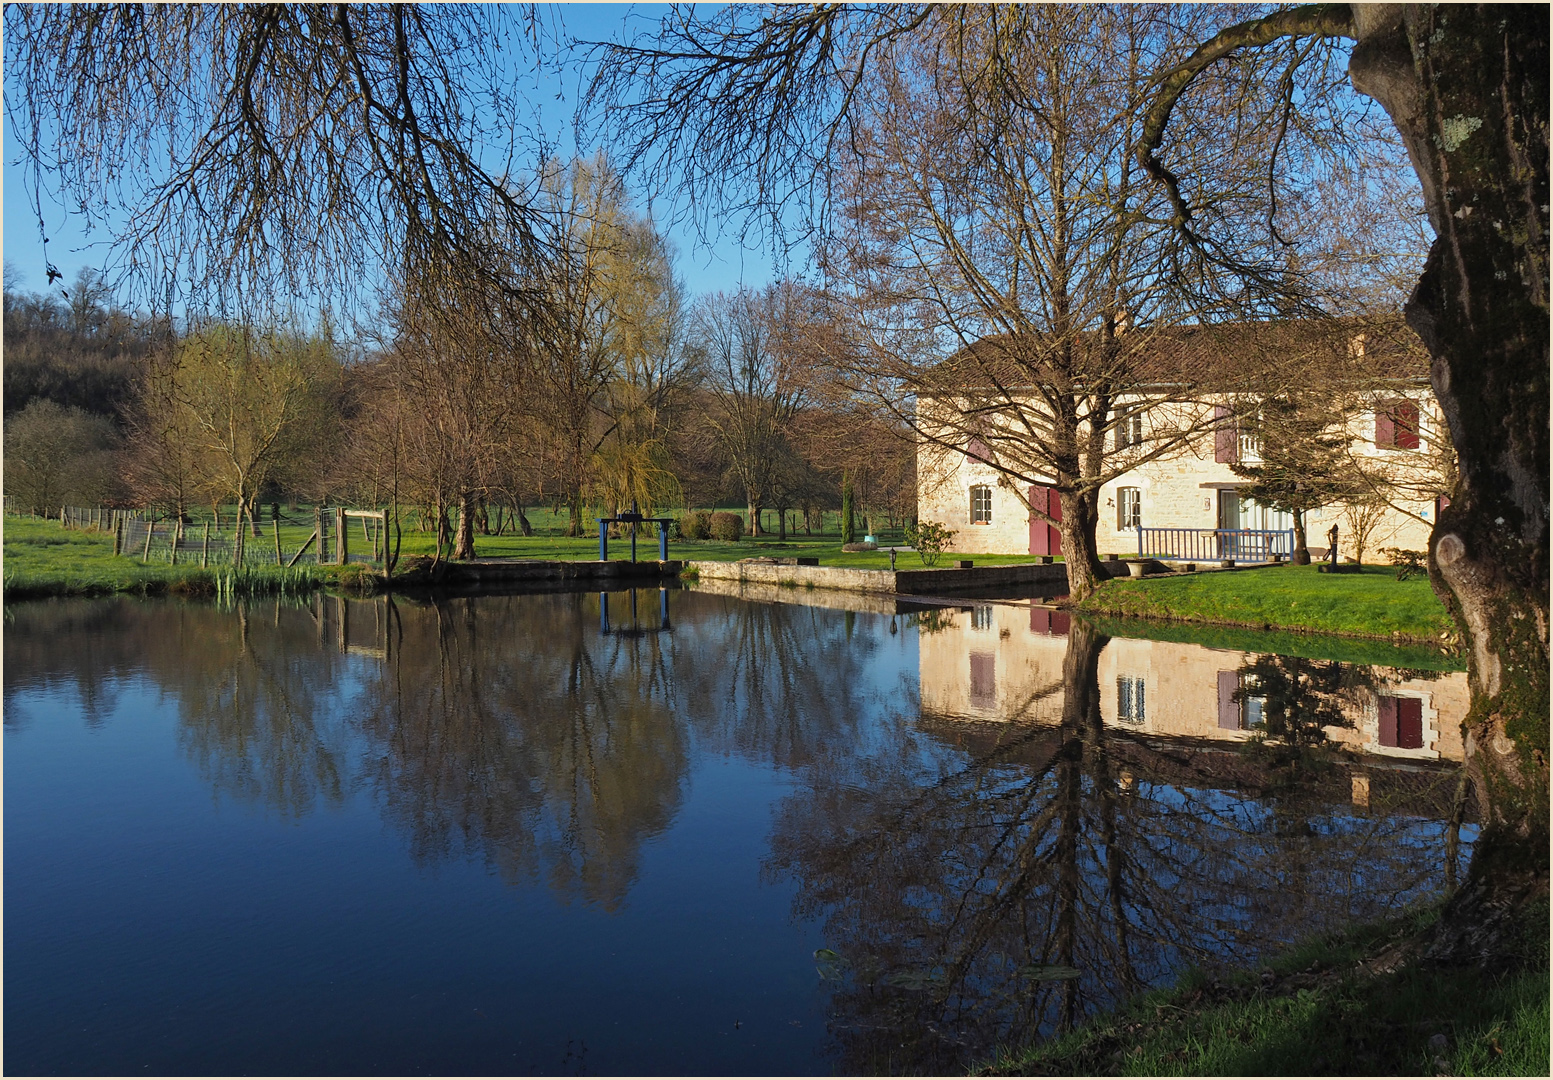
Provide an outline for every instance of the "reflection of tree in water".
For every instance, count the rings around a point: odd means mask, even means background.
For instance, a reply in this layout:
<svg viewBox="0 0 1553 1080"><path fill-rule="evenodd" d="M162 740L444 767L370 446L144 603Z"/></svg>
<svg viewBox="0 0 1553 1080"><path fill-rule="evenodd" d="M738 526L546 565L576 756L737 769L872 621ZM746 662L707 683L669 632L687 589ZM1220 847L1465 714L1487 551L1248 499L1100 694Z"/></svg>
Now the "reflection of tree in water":
<svg viewBox="0 0 1553 1080"><path fill-rule="evenodd" d="M876 686L865 671L865 661L876 653L879 639L874 629L860 629L854 613L784 604L755 604L720 596L686 594L676 644L675 684L679 708L711 750L740 754L784 768L800 768L822 760L856 757L863 737L881 711L914 716L917 703L915 681L889 686Z"/></svg>
<svg viewBox="0 0 1553 1080"><path fill-rule="evenodd" d="M1419 820L1365 816L1325 794L1298 808L1304 828L1285 828L1296 796L1286 794L1279 811L1228 790L1247 769L1242 755L1159 747L1103 728L1099 710L1098 657L1107 640L1076 620L1065 657L1063 710L1056 726L970 726L969 753L941 777L854 775L849 759L819 764L778 815L770 870L798 880L800 914L823 919L832 956L821 955L821 974L839 977L832 1002L833 1032L846 1070L951 1072L1018 1032L1061 1029L1095 1008L1195 962L1238 958L1350 918L1368 917L1438 886L1439 827Z"/></svg>
<svg viewBox="0 0 1553 1080"><path fill-rule="evenodd" d="M93 702L110 710L117 694L135 679L147 676L178 709L180 744L216 791L298 817L320 801L339 803L345 791L350 733L337 702L341 657L317 649L319 614L290 600L245 601L230 610L199 602L147 602L121 599L22 605L6 636L7 696L37 679L70 681L77 686L91 724Z"/></svg>
<svg viewBox="0 0 1553 1080"><path fill-rule="evenodd" d="M597 633L597 599L576 594L441 600L423 605L397 604L388 668L358 702L362 728L370 737L368 773L392 821L408 833L416 859L439 859L463 851L477 851L511 880L543 880L561 894L617 908L635 878L641 843L666 828L680 802L687 760L683 723L673 713L663 637L603 637Z"/></svg>
<svg viewBox="0 0 1553 1080"><path fill-rule="evenodd" d="M1327 743L1326 728L1353 728L1354 722L1344 713L1344 705L1352 702L1357 689L1372 685L1364 669L1337 661L1259 654L1238 669L1240 684L1234 695L1235 702L1253 704L1260 716L1252 725L1268 744L1295 752Z"/></svg>

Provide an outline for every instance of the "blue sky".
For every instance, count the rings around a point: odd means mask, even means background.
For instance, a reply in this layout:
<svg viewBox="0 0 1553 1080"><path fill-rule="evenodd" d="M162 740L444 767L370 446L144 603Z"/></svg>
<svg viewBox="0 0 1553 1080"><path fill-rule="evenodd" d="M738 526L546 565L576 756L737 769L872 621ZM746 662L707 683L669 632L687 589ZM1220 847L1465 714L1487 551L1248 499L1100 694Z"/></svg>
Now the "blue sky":
<svg viewBox="0 0 1553 1080"><path fill-rule="evenodd" d="M658 193L651 207L678 250L678 271L692 294L734 289L743 283L757 288L778 276L777 262L768 251L740 244L738 222L731 223L719 234L700 237L686 216L670 221L668 207L672 194ZM16 149L7 132L4 148L3 236L0 240L5 260L21 272L24 291L41 291L45 288L44 253L37 221L26 196L21 169L15 166ZM585 40L605 40L625 31L644 31L655 25L662 5L594 4L560 4L549 8L549 16L559 21L566 34ZM79 216L68 214L62 205L52 201L44 206L49 258L63 272L67 286L82 266L101 267L107 260L107 230L98 227L89 237ZM584 75L574 64L558 85L549 85L535 95L542 127L564 155L592 153L595 145L578 146L571 123ZM648 208L647 192L637 192L639 210Z"/></svg>

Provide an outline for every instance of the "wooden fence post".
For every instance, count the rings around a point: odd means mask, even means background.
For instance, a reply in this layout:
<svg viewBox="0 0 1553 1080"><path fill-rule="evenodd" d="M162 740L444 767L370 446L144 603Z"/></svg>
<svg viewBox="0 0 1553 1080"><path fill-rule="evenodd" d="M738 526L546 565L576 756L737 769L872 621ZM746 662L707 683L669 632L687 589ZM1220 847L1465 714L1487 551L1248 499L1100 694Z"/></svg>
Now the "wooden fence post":
<svg viewBox="0 0 1553 1080"><path fill-rule="evenodd" d="M123 546L123 539L122 530L123 520L118 511L114 511L113 524L113 554L116 558L122 554Z"/></svg>
<svg viewBox="0 0 1553 1080"><path fill-rule="evenodd" d="M317 540L317 546L316 563L321 566L326 561L325 544L324 516L322 507L315 507L315 533Z"/></svg>
<svg viewBox="0 0 1553 1080"><path fill-rule="evenodd" d="M147 519L147 535L143 551L142 562L147 563L154 533L154 523Z"/></svg>
<svg viewBox="0 0 1553 1080"><path fill-rule="evenodd" d="M345 510L342 506L335 510L337 538L336 558L337 564L344 565L348 562L349 535L346 527Z"/></svg>
<svg viewBox="0 0 1553 1080"><path fill-rule="evenodd" d="M235 524L233 544L233 565L236 569L242 565L244 552L243 519L243 510L240 502L235 512Z"/></svg>
<svg viewBox="0 0 1553 1080"><path fill-rule="evenodd" d="M207 522L204 527L202 543L201 564L201 568L206 568L208 564L208 552L210 531L211 525Z"/></svg>
<svg viewBox="0 0 1553 1080"><path fill-rule="evenodd" d="M279 534L279 524L278 520L272 519L275 555L275 561L277 566L282 566L282 556L280 539Z"/></svg>

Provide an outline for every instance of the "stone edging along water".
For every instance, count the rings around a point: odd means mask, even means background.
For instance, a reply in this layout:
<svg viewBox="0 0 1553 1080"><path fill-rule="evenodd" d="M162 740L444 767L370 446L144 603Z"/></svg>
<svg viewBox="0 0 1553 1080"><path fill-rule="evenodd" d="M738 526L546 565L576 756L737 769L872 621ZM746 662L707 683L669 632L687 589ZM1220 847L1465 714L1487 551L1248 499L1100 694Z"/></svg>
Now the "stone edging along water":
<svg viewBox="0 0 1553 1080"><path fill-rule="evenodd" d="M997 586L1050 585L1053 593L1065 592L1068 586L1065 565L1035 563L966 568L878 570L850 568L777 564L765 562L721 562L698 560L684 563L686 571L694 571L702 580L720 580L788 587L843 590L868 593L952 595L962 590L977 590Z"/></svg>

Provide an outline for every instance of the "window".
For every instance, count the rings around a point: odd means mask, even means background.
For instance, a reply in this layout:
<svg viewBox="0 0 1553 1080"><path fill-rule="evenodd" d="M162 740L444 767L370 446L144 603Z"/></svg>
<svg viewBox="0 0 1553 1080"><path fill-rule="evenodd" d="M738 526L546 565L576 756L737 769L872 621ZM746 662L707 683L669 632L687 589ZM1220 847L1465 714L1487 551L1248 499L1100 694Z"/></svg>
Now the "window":
<svg viewBox="0 0 1553 1080"><path fill-rule="evenodd" d="M1131 724L1143 724L1146 716L1145 682L1142 677L1128 676L1117 676L1117 715L1120 722Z"/></svg>
<svg viewBox="0 0 1553 1080"><path fill-rule="evenodd" d="M1375 418L1375 445L1380 448L1417 450L1419 446L1419 410L1415 403L1404 400L1397 400L1387 404L1377 411Z"/></svg>
<svg viewBox="0 0 1553 1080"><path fill-rule="evenodd" d="M995 629L992 605L976 605L972 610L972 629L979 631L985 631Z"/></svg>
<svg viewBox="0 0 1553 1080"><path fill-rule="evenodd" d="M970 488L970 524L992 524L992 491L989 485L977 485Z"/></svg>
<svg viewBox="0 0 1553 1080"><path fill-rule="evenodd" d="M1254 692L1260 688L1254 675L1243 675L1237 671L1219 671L1217 675L1218 705L1218 727L1227 730L1249 730L1262 726L1265 722L1266 696Z"/></svg>
<svg viewBox="0 0 1553 1080"><path fill-rule="evenodd" d="M1378 696L1379 742L1381 746L1405 749L1423 749L1422 702L1419 698Z"/></svg>
<svg viewBox="0 0 1553 1080"><path fill-rule="evenodd" d="M1115 430L1116 449L1120 450L1129 446L1141 444L1143 440L1143 418L1141 414L1135 414L1129 417L1124 417L1118 421Z"/></svg>
<svg viewBox="0 0 1553 1080"><path fill-rule="evenodd" d="M1141 489L1133 487L1122 487L1117 489L1118 530L1126 530L1135 529L1141 526Z"/></svg>
<svg viewBox="0 0 1553 1080"><path fill-rule="evenodd" d="M1241 729L1246 730L1261 728L1265 722L1266 695L1254 693L1260 689L1260 683L1255 675L1248 674L1241 676L1240 685L1244 695L1240 703L1241 709Z"/></svg>

